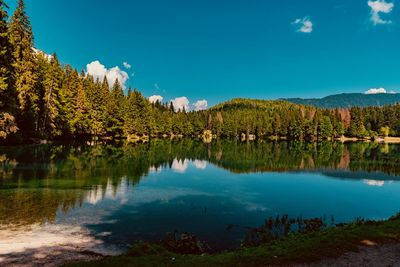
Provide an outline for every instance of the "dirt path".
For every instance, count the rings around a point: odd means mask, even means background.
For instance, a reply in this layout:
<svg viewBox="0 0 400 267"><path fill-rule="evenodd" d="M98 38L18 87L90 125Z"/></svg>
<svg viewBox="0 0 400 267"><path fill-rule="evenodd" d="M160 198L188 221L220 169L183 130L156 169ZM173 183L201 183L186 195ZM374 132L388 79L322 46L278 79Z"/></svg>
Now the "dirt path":
<svg viewBox="0 0 400 267"><path fill-rule="evenodd" d="M356 267L360 266L365 267L369 266L374 267L386 267L391 266L396 267L400 267L400 244L384 244L380 245L364 246L360 247L359 252L348 252L344 254L340 257L335 259L327 259L320 262L309 265L294 265L297 267L321 267L335 266Z"/></svg>
<svg viewBox="0 0 400 267"><path fill-rule="evenodd" d="M102 255L75 247L67 246L60 246L56 247L49 247L41 249L35 249L27 250L23 252L10 254L6 257L0 258L0 266L21 267L30 267L43 266L48 267L59 266L72 261L88 261L97 260L103 257ZM379 245L361 246L358 252L347 252L338 258L326 259L317 263L309 264L300 264L288 265L291 267L331 267L335 266L346 267L370 267L400 267L400 244L383 244Z"/></svg>

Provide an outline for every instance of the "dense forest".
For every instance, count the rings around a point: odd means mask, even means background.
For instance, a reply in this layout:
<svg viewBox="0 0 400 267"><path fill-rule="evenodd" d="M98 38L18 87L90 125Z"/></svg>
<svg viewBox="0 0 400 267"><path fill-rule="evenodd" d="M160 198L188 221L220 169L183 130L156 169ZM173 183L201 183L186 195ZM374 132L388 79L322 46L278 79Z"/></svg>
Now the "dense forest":
<svg viewBox="0 0 400 267"><path fill-rule="evenodd" d="M250 138L281 137L289 139L311 140L329 139L346 135L357 137L373 137L378 135L393 136L400 135L400 105L377 107L342 109L323 109L281 101L237 99L223 103L204 111L175 110L172 103L152 103L137 90L124 90L117 79L111 89L106 79L97 80L83 71L79 71L68 65L61 64L55 53L51 56L34 49L33 31L22 0L18 1L18 7L9 19L7 12L8 8L4 1L0 0L0 141L9 143L50 139L86 137L126 138L135 140L161 136L187 136L198 137L203 135L246 139Z"/></svg>

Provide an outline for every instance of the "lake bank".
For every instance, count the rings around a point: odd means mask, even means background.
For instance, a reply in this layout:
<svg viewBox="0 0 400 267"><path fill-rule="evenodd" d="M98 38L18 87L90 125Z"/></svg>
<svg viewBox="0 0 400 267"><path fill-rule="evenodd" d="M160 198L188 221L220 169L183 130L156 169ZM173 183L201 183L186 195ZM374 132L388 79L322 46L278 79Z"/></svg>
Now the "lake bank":
<svg viewBox="0 0 400 267"><path fill-rule="evenodd" d="M70 244L56 243L41 247L37 247L11 254L6 257L0 257L0 263L9 266L27 267L36 266L62 266L75 267L108 266L233 266L296 266L300 267L311 266L362 266L367 263L371 266L388 266L400 262L400 214L383 221L360 221L327 229L322 231L303 234L293 234L283 239L254 247L250 247L214 254L206 254L196 255L172 253L160 245L149 243L136 243L125 253L119 255L95 252L90 249L90 244L86 243L87 248L80 246L81 242L77 240Z"/></svg>
<svg viewBox="0 0 400 267"><path fill-rule="evenodd" d="M374 262L382 263L381 258L383 254L388 256L384 260L390 263L395 263L400 260L400 256L395 252L399 251L400 233L400 214L385 221L373 221L357 222L317 232L305 234L293 234L284 239L272 242L268 244L249 248L242 248L238 250L212 255L205 254L201 255L181 255L172 253L157 245L145 244L134 245L131 250L121 256L107 257L100 260L89 262L80 262L67 265L71 267L88 266L187 266L273 266L279 265L302 266L312 266L349 264L354 266L357 262L362 263L364 259Z"/></svg>
<svg viewBox="0 0 400 267"><path fill-rule="evenodd" d="M388 137L362 138L346 136L342 136L337 138L332 138L328 140L311 140L291 139L286 137L274 136L270 136L258 138L254 135L250 135L249 138L239 138L211 137L204 138L204 136L194 136L172 135L163 135L161 136L157 136L151 137L147 136L141 137L120 137L116 138L108 137L93 137L75 138L53 139L29 139L17 141L6 142L0 143L0 146L40 145L64 142L85 142L90 145L93 145L100 142L111 143L120 141L132 144L143 143L147 143L156 140L180 140L187 139L197 141L201 141L206 144L218 141L226 140L244 142L255 142L259 141L274 142L306 142L304 143L313 142L339 142L343 143L358 142L370 142L390 144L400 144L400 137Z"/></svg>
<svg viewBox="0 0 400 267"><path fill-rule="evenodd" d="M343 143L346 142L375 142L380 143L395 144L399 144L400 142L400 137L379 137L372 139L368 139L353 137L342 136L342 137L334 139Z"/></svg>
<svg viewBox="0 0 400 267"><path fill-rule="evenodd" d="M165 233L175 231L192 233L209 244L213 252L232 251L239 248L247 229L261 225L265 219L278 214L287 214L292 218L302 217L307 219L319 216L334 217L334 223L349 223L359 216L368 220L386 219L397 212L400 195L399 145L390 145L371 142L346 143L334 142L309 143L299 142L245 142L218 140L209 144L193 140L183 139L179 140L153 140L148 143L129 144L123 143L66 143L11 147L0 147L1 174L0 207L0 265L53 266L72 260L84 261L102 258L114 252L122 253L129 250L131 244L140 241L156 243L164 237Z"/></svg>
<svg viewBox="0 0 400 267"><path fill-rule="evenodd" d="M0 266L51 266L58 266L70 261L80 261L97 260L102 258L107 255L117 255L123 252L107 250L103 248L101 242L90 235L89 231L81 227L69 225L55 225L50 223L38 224L27 226L18 225L3 227L0 228Z"/></svg>

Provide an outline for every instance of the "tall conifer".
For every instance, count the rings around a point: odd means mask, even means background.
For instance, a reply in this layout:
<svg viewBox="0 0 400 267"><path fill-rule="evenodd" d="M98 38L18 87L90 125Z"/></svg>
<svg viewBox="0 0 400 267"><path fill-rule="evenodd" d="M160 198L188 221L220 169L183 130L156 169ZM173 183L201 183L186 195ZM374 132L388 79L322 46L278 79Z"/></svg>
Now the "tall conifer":
<svg viewBox="0 0 400 267"><path fill-rule="evenodd" d="M42 112L41 131L42 133L46 133L50 136L54 136L61 135L60 116L61 103L60 100L60 91L62 86L63 78L63 71L62 71L56 54L53 54L48 65L43 82L44 93L44 97L43 101L44 105L44 108Z"/></svg>
<svg viewBox="0 0 400 267"><path fill-rule="evenodd" d="M12 50L12 66L14 70L13 75L14 88L17 92L18 100L18 104L21 112L19 118L21 129L22 127L27 131L32 131L38 128L39 96L36 87L37 77L36 73L35 60L33 52L33 37L32 28L28 17L25 11L25 5L23 0L19 0L17 7L9 22L8 31L8 35Z"/></svg>
<svg viewBox="0 0 400 267"><path fill-rule="evenodd" d="M0 0L0 111L4 112L8 112L15 113L16 103L16 97L11 77L12 73L11 58L11 47L8 36L8 28L7 21L8 15L6 10L8 7L3 0Z"/></svg>

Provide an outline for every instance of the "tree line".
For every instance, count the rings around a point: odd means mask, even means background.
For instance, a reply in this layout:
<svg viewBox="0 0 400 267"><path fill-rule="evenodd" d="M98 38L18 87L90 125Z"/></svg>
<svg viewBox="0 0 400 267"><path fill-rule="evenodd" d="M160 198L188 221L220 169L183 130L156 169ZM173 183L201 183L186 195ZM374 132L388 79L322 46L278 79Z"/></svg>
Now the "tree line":
<svg viewBox="0 0 400 267"><path fill-rule="evenodd" d="M400 104L377 107L353 107L349 109L323 109L310 106L305 106L282 101L251 100L247 99L236 99L217 105L209 110L209 126L212 132L220 136L225 136L236 137L241 135L246 136L253 134L259 137L268 137L272 136L281 137L294 140L326 140L340 137L344 135L352 137L363 138L382 136L400 136Z"/></svg>
<svg viewBox="0 0 400 267"><path fill-rule="evenodd" d="M23 0L18 0L18 6L9 19L7 12L8 8L4 1L0 0L0 139L11 141L87 137L111 137L147 138L162 136L201 136L206 132L213 136L247 139L252 136L259 138L271 136L306 140L329 139L345 135L360 137L383 135L400 136L400 110L399 105L380 107L344 109L324 109L294 104L283 101L272 101L236 99L223 103L204 111L190 111L182 110L176 111L172 103L152 103L137 90L129 89L125 92L117 79L111 88L105 76L103 80L96 79L83 71L79 71L68 65L60 64L56 54L49 56L35 49L32 29Z"/></svg>

